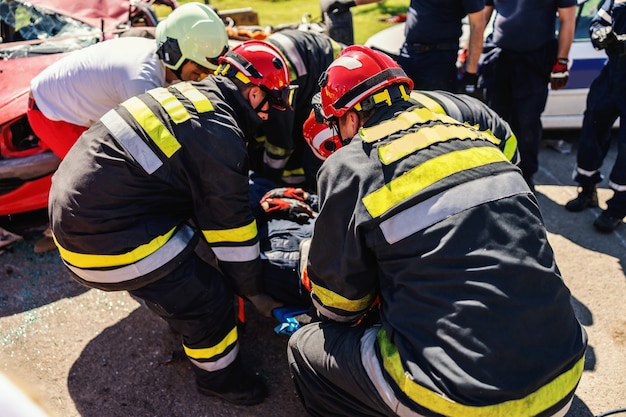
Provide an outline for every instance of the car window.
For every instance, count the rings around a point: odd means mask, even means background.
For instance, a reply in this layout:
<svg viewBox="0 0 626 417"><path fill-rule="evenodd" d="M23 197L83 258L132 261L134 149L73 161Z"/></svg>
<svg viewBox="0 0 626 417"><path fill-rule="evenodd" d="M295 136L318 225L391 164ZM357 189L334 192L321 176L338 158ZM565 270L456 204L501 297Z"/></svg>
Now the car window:
<svg viewBox="0 0 626 417"><path fill-rule="evenodd" d="M0 58L7 59L41 54L60 53L82 48L94 43L99 39L100 33L98 29L66 16L54 13L33 5L14 0L0 0L0 22L1 26L0 39Z"/></svg>

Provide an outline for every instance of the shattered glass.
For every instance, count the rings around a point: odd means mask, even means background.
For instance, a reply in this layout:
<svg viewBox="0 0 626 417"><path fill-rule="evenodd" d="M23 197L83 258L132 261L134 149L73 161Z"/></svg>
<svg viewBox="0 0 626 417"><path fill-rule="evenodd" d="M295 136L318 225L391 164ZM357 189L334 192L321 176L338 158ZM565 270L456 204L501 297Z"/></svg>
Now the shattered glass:
<svg viewBox="0 0 626 417"><path fill-rule="evenodd" d="M97 42L100 38L101 34L100 30L84 23L28 3L16 0L0 0L0 23L1 27L0 48L0 59L22 58L35 55L52 54L67 52L83 48Z"/></svg>

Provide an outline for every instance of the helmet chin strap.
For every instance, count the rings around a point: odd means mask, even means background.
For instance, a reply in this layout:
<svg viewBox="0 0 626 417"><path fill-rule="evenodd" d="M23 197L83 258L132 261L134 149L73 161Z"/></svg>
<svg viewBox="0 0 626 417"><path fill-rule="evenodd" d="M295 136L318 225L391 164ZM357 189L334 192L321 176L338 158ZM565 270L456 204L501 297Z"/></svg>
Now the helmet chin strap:
<svg viewBox="0 0 626 417"><path fill-rule="evenodd" d="M265 106L265 104L269 102L267 95L265 95L261 102L254 108L254 112L268 114L269 112L269 110L265 111L261 109Z"/></svg>

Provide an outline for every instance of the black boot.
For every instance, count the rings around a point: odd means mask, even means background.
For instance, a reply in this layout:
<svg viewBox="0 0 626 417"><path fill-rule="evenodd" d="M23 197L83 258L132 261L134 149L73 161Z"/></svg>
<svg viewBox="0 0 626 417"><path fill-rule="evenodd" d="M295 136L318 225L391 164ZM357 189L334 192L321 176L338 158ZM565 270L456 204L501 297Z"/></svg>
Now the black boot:
<svg viewBox="0 0 626 417"><path fill-rule="evenodd" d="M595 185L587 185L582 187L582 189L576 198L568 202L564 207L569 211L574 212L578 212L583 210L587 208L597 207L598 205L597 190Z"/></svg>
<svg viewBox="0 0 626 417"><path fill-rule="evenodd" d="M208 396L213 396L237 405L253 405L261 403L268 395L268 389L262 376L254 371L244 368L238 358L233 364L227 368L222 370L205 374L201 376L202 373L197 373L196 385L199 393Z"/></svg>
<svg viewBox="0 0 626 417"><path fill-rule="evenodd" d="M622 224L622 217L615 217L611 215L605 210L598 217L593 224L596 229L597 230L603 233L609 233L613 231Z"/></svg>

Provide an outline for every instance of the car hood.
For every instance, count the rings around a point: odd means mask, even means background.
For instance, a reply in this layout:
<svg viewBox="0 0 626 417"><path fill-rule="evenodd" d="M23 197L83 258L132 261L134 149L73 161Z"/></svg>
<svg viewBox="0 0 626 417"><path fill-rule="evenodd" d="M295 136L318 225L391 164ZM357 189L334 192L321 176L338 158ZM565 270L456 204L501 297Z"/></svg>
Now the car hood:
<svg viewBox="0 0 626 417"><path fill-rule="evenodd" d="M105 32L113 30L120 24L128 21L130 4L130 0L82 0L78 1L74 0L28 0L29 3L43 7L57 13L65 15L88 24L97 28L101 28L103 22Z"/></svg>
<svg viewBox="0 0 626 417"><path fill-rule="evenodd" d="M66 54L56 54L52 55L45 55L34 57L12 59L10 60L0 60L0 125L15 118L24 114L27 108L27 103L30 86L30 80L51 64L64 56Z"/></svg>

